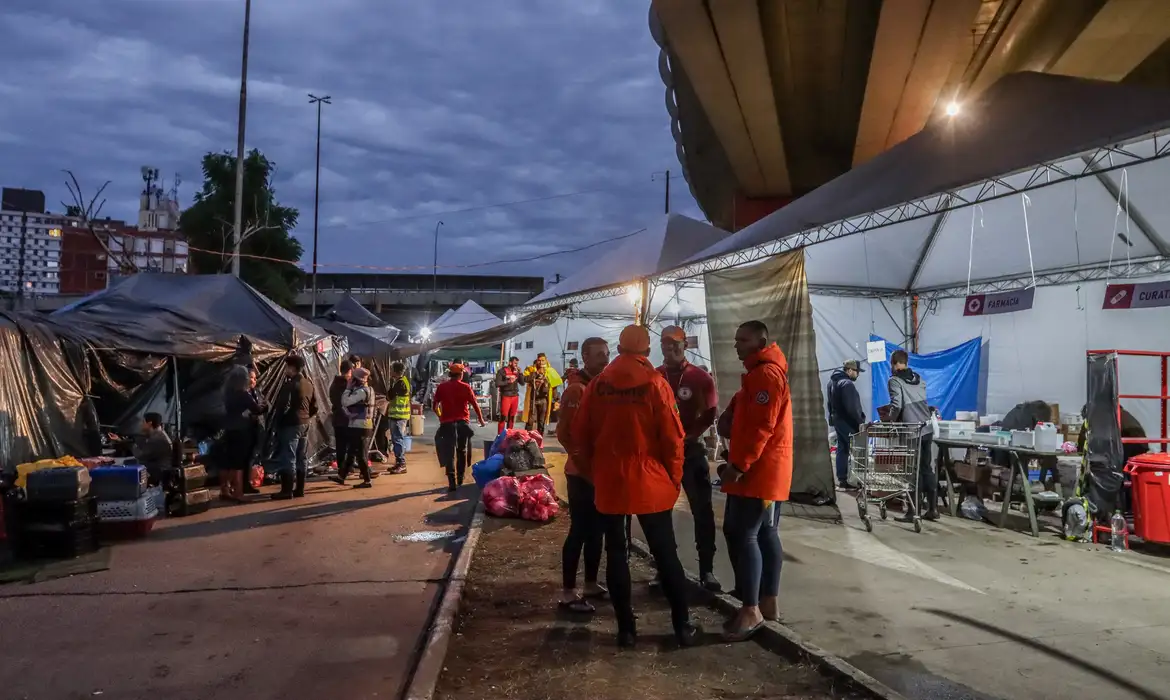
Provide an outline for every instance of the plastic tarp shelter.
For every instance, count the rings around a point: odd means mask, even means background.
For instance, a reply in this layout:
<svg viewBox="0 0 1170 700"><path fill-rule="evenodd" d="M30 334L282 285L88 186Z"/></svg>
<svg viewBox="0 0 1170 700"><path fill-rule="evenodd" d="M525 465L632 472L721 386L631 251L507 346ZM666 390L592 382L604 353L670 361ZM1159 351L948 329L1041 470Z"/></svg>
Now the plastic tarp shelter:
<svg viewBox="0 0 1170 700"><path fill-rule="evenodd" d="M457 309L449 315L445 314L434 324L430 326L431 335L428 340L434 342L440 342L446 339L490 330L504 324L503 320L485 309L473 300L468 300Z"/></svg>
<svg viewBox="0 0 1170 700"><path fill-rule="evenodd" d="M271 401L275 398L283 379L283 358L295 352L306 360L306 373L315 387L321 411L310 433L310 446L322 444L329 436L327 390L341 356L347 351L346 340L278 306L241 280L229 275L140 274L121 279L113 286L54 312L48 319L49 324L86 343L92 385L91 394L102 424L127 432L136 432L141 413L154 410L196 437L214 433L222 419L222 387L226 373L234 363L254 363L260 371L260 387Z"/></svg>
<svg viewBox="0 0 1170 700"><path fill-rule="evenodd" d="M622 241L614 243L614 248L602 257L526 303L525 308L545 308L553 305L586 301L591 293L602 292L599 296L609 296L627 285L661 274L674 268L694 254L727 237L728 233L711 225L677 214L667 214Z"/></svg>
<svg viewBox="0 0 1170 700"><path fill-rule="evenodd" d="M908 352L908 366L921 376L927 387L927 399L929 404L938 408L943 420L954 420L957 411L976 411L978 407L978 394L981 339L975 338L954 347L930 353L917 354ZM871 365L872 403L867 415L875 418L878 414L877 409L888 404L890 399L888 384L892 370L889 359L895 350L904 349L876 335L870 335L870 342L884 342L886 361Z"/></svg>
<svg viewBox="0 0 1170 700"><path fill-rule="evenodd" d="M379 394L385 393L389 376L389 364L399 358L400 353L394 344L400 334L399 329L387 323L369 311L348 293L314 322L334 335L347 337L349 353L358 355L371 373L370 383Z"/></svg>

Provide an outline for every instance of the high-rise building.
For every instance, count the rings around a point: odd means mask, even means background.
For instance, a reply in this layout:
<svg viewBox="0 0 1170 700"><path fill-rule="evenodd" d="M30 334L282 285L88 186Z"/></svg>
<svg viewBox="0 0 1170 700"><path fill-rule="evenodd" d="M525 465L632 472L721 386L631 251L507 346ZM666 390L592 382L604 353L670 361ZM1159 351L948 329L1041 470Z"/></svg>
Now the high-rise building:
<svg viewBox="0 0 1170 700"><path fill-rule="evenodd" d="M45 197L42 191L3 187L0 191L0 290L8 295L31 296L58 293L62 230L62 218L45 212Z"/></svg>

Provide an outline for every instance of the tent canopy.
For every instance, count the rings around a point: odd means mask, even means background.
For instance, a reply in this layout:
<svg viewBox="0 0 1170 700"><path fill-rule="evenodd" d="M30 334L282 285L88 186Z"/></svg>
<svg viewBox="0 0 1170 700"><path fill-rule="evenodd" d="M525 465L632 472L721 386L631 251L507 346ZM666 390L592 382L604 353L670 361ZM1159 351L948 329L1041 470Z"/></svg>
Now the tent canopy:
<svg viewBox="0 0 1170 700"><path fill-rule="evenodd" d="M110 287L56 311L50 317L54 324L64 326L99 347L194 359L220 359L234 353L240 336L247 336L260 353L298 348L331 336L328 331L282 308L238 278L228 275L185 275L144 273L123 278Z"/></svg>
<svg viewBox="0 0 1170 700"><path fill-rule="evenodd" d="M474 301L468 300L456 310L449 315L445 314L435 324L430 327L431 332L430 341L437 341L458 336L489 330L504 323L501 319L488 311Z"/></svg>
<svg viewBox="0 0 1170 700"><path fill-rule="evenodd" d="M1170 204L1162 194L1170 169L1166 159L1170 138L1160 132L1170 127L1170 92L1040 73L1018 73L1005 76L953 117L934 121L919 133L758 222L693 255L670 276L684 277L750 262L805 246L810 285L910 291L959 287L969 281L989 281L1119 263L1170 256Z"/></svg>
<svg viewBox="0 0 1170 700"><path fill-rule="evenodd" d="M356 326L374 327L378 328L393 327L367 309L350 294L347 294L323 314L324 318Z"/></svg>
<svg viewBox="0 0 1170 700"><path fill-rule="evenodd" d="M694 254L727 237L729 233L710 225L676 213L661 217L652 224L623 241L614 249L595 262L529 301L526 305L545 305L574 296L627 284L666 272L674 268Z"/></svg>

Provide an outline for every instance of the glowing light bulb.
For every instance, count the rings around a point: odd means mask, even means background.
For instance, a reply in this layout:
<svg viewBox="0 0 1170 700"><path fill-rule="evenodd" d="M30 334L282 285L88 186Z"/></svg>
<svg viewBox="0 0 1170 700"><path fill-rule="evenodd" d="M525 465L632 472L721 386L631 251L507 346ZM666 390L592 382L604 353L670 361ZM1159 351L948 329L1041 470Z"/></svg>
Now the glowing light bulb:
<svg viewBox="0 0 1170 700"><path fill-rule="evenodd" d="M420 329L420 336L424 341L428 340L432 333L431 329L425 326Z"/></svg>
<svg viewBox="0 0 1170 700"><path fill-rule="evenodd" d="M627 294L631 302L636 303L640 302L641 296L641 289L637 286L632 286L627 289Z"/></svg>
<svg viewBox="0 0 1170 700"><path fill-rule="evenodd" d="M955 117L960 113L961 109L960 105L957 102L952 100L946 105L945 110L946 115L950 117Z"/></svg>

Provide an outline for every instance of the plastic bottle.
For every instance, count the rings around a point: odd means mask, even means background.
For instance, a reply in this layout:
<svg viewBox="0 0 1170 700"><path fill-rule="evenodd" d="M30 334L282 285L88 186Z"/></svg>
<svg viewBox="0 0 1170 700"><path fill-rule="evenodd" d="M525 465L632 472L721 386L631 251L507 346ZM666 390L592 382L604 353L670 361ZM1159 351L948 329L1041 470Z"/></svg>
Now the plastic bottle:
<svg viewBox="0 0 1170 700"><path fill-rule="evenodd" d="M1116 510L1111 518L1111 549L1116 552L1123 552L1126 548L1125 543L1128 527L1126 520L1119 510Z"/></svg>

